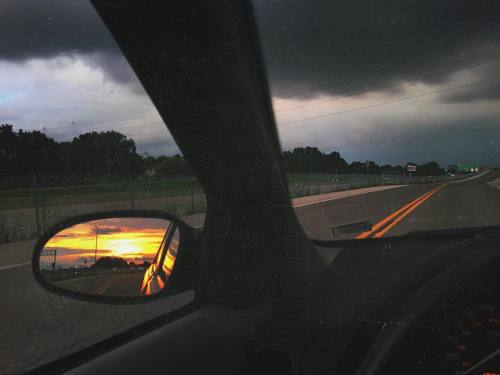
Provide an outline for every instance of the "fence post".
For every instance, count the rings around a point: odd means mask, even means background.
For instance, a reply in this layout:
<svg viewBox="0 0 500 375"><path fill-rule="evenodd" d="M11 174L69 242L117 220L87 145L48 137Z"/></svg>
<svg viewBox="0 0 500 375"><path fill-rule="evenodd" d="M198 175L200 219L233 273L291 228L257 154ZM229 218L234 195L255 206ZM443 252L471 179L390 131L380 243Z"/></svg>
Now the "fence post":
<svg viewBox="0 0 500 375"><path fill-rule="evenodd" d="M194 195L194 179L191 179L191 187L190 191L191 197L191 211L193 215L195 212Z"/></svg>
<svg viewBox="0 0 500 375"><path fill-rule="evenodd" d="M133 182L129 184L129 188L131 204L131 209L134 209L135 204L134 199Z"/></svg>
<svg viewBox="0 0 500 375"><path fill-rule="evenodd" d="M39 202L37 184L37 179L36 175L32 175L32 192L33 204L35 212L36 230L37 237L38 236L40 236L41 232L40 217L39 206Z"/></svg>

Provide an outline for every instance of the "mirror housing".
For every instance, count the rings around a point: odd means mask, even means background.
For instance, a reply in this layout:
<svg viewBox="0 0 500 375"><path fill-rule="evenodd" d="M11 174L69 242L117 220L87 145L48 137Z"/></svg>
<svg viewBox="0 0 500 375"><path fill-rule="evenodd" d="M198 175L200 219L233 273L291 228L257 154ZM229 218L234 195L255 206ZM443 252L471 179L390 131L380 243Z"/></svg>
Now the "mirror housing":
<svg viewBox="0 0 500 375"><path fill-rule="evenodd" d="M60 295L86 301L113 304L136 304L149 302L185 291L193 289L198 276L199 230L192 228L176 217L166 212L150 210L119 210L79 215L64 220L51 227L40 237L35 246L32 258L32 269L35 278L40 285L47 290Z"/></svg>

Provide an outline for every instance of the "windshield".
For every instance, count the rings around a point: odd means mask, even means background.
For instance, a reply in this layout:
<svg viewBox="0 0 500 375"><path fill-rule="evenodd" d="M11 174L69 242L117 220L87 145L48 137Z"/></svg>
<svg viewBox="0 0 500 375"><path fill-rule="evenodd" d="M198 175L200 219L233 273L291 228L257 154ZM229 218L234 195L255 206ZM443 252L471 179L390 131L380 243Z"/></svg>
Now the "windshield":
<svg viewBox="0 0 500 375"><path fill-rule="evenodd" d="M494 169L500 166L500 26L498 4L493 2L415 1L396 2L304 1L255 1L259 30L278 129L283 147L282 161L289 178L290 189L299 219L310 237L323 240L400 236L419 231L500 225L500 176Z"/></svg>
<svg viewBox="0 0 500 375"><path fill-rule="evenodd" d="M500 225L500 178L495 168L500 167L500 13L493 2L418 1L380 5L376 2L279 0L255 0L258 28L282 149L280 157L296 214L310 238L323 240L364 239L388 236L404 236L415 231ZM28 1L4 0L1 7L0 42L0 225L0 265L1 373L19 373L72 353L136 325L172 311L193 301L190 292L140 306L111 306L66 299L43 290L32 277L30 263L34 243L45 230L61 220L83 213L121 209L155 209L167 211L196 228L203 226L206 196L146 92L89 2L60 0ZM166 275L171 273L180 235L176 228L161 267ZM126 250L129 267L147 269L152 265L135 247Z"/></svg>
<svg viewBox="0 0 500 375"><path fill-rule="evenodd" d="M114 306L84 302L60 297L42 289L33 278L30 261L36 239L47 229L58 222L78 214L121 209L153 209L166 211L196 226L202 225L206 202L202 190L159 114L102 22L88 1L48 1L22 2L7 0L1 6L2 22L0 26L0 262L0 310L1 328L0 357L1 373L20 373L77 351L137 325L180 308L193 300L193 291L179 294L146 305ZM116 233L90 227L88 245L96 251L69 259L66 266L75 272L97 262L97 255L111 251L109 238L114 239L120 256L118 260L138 275L148 269L161 240L150 233L135 232L121 224ZM174 236L162 265L166 272L172 272L179 235L176 228ZM50 255L50 268L56 264L54 250Z"/></svg>

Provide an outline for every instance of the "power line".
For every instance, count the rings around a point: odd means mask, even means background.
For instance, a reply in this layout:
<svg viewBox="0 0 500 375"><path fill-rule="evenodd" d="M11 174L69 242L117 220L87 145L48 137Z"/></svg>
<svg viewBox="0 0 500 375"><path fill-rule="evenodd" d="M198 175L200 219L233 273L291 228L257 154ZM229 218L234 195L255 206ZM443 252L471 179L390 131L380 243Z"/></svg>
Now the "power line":
<svg viewBox="0 0 500 375"><path fill-rule="evenodd" d="M136 118L125 119L107 122L90 124L78 126L70 125L66 125L56 126L48 128L46 129L55 129L72 128L76 128L97 127L104 125L113 125L119 123L133 121L141 120L145 120L154 117L159 117L155 115L151 115L149 116L148 116Z"/></svg>
<svg viewBox="0 0 500 375"><path fill-rule="evenodd" d="M500 62L500 60L489 60L491 61L471 65L456 69L443 72L430 74L418 77L413 79L400 82L395 84L383 85L370 89L370 91L376 91L415 82L419 81L423 79L449 74L479 66L483 66ZM365 93L364 91L348 95L337 95L332 98L329 98L308 103L291 107L289 107L274 111L277 113L285 112L311 106L318 104L329 102L333 102L342 99L357 96Z"/></svg>
<svg viewBox="0 0 500 375"><path fill-rule="evenodd" d="M159 124L163 124L163 121L156 121L148 123L136 124L128 126L117 127L113 127L110 129L98 129L101 131L113 131L126 129L130 129ZM82 133L78 133L78 129L74 129L73 131L60 133L55 133L51 135L56 136L72 136L70 135L76 136ZM48 131L53 129L52 128L47 128L44 130ZM93 132L93 129L88 130Z"/></svg>
<svg viewBox="0 0 500 375"><path fill-rule="evenodd" d="M139 136L148 136L158 134L158 135L160 134L169 135L169 134L166 129L162 130L156 131L155 132L139 134ZM133 135L131 136L135 137L138 135Z"/></svg>
<svg viewBox="0 0 500 375"><path fill-rule="evenodd" d="M430 95L451 91L462 88L476 85L484 83L489 83L500 80L500 77L496 77L496 78L474 82L462 85L439 90L432 91L420 94L409 96L375 104L358 107L340 111L330 113L322 115L314 116L297 120L280 123L278 125L285 125L303 122L303 121L312 120L320 118L323 118L355 111L367 109L389 104L410 100Z"/></svg>

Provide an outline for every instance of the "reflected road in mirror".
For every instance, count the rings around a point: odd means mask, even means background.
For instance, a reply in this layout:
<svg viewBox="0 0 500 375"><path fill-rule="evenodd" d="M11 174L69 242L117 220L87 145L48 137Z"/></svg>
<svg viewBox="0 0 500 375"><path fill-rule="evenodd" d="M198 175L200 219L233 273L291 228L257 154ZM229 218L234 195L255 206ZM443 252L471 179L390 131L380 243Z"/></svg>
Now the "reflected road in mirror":
<svg viewBox="0 0 500 375"><path fill-rule="evenodd" d="M53 236L45 245L40 254L39 262L40 274L45 281L59 288L91 295L122 297L130 297L155 294L163 290L172 272L176 257L179 239L179 230L173 222L164 219L150 218L110 218L81 223L65 229Z"/></svg>

